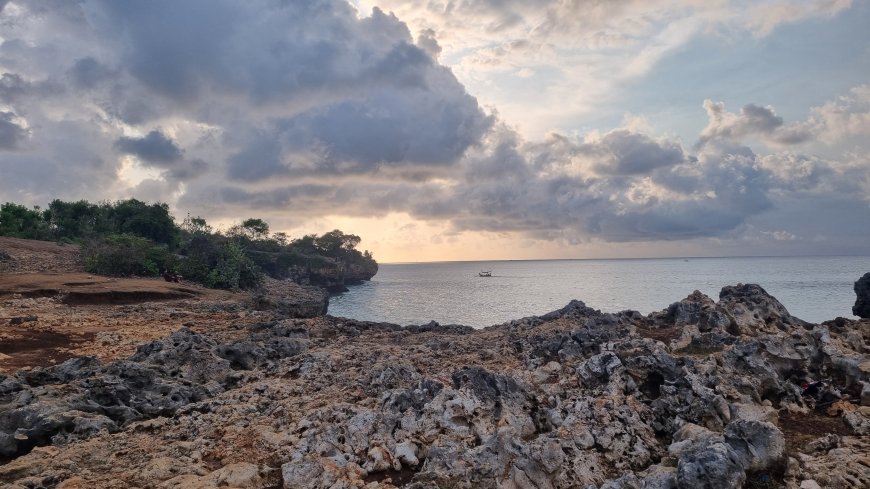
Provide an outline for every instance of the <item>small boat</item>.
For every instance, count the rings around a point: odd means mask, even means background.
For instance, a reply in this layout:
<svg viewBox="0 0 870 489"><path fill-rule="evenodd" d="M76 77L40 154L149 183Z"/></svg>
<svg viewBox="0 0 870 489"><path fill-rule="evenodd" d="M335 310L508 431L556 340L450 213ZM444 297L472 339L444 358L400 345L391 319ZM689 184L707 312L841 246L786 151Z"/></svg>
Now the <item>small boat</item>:
<svg viewBox="0 0 870 489"><path fill-rule="evenodd" d="M492 277L492 272L490 271L480 271L479 273L479 277Z"/></svg>

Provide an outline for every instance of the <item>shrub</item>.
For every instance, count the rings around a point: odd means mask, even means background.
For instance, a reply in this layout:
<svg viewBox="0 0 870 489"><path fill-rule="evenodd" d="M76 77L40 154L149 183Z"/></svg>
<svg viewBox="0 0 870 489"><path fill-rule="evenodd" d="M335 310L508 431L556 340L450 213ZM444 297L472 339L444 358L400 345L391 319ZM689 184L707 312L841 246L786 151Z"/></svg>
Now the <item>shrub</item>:
<svg viewBox="0 0 870 489"><path fill-rule="evenodd" d="M216 264L208 273L203 282L206 287L236 290L253 288L259 286L263 280L263 273L259 268L244 252L235 242L226 242L223 247Z"/></svg>
<svg viewBox="0 0 870 489"><path fill-rule="evenodd" d="M260 285L263 279L262 271L245 253L238 243L219 235L200 234L192 237L185 243L181 251L185 256L181 257L177 265L177 271L187 280L199 282L208 287L234 290L254 288Z"/></svg>
<svg viewBox="0 0 870 489"><path fill-rule="evenodd" d="M145 238L127 234L115 234L104 237L92 239L85 242L82 247L82 257L87 271L101 275L120 276L135 275L140 276L153 276L160 275L161 271L172 266L172 257L166 249Z"/></svg>

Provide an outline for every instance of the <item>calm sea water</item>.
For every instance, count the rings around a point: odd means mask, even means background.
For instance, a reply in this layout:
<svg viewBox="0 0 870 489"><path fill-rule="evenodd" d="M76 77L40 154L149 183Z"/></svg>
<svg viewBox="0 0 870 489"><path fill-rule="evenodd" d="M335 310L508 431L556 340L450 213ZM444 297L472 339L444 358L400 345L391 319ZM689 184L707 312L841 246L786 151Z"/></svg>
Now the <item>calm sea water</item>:
<svg viewBox="0 0 870 489"><path fill-rule="evenodd" d="M401 324L420 324L435 320L442 324L460 324L483 327L523 317L542 314L560 308L573 299L583 300L588 306L608 312L633 309L645 314L663 309L698 289L716 300L722 286L740 283L759 283L794 315L807 321L818 322L839 316L850 317L855 298L852 288L855 281L870 269L870 257L753 257L748 258L705 258L460 262L401 264L382 264L377 275L370 282L350 287L350 291L330 298L329 313L336 316ZM492 270L492 278L480 278L477 273L482 270Z"/></svg>

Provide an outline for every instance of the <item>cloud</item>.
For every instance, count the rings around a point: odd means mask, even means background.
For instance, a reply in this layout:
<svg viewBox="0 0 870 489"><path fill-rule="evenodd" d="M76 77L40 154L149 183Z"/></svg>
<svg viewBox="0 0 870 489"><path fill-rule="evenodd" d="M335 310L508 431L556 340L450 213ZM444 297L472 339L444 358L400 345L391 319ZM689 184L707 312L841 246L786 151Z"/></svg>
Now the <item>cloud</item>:
<svg viewBox="0 0 870 489"><path fill-rule="evenodd" d="M77 60L69 70L69 74L73 83L77 88L86 89L93 88L105 81L110 80L113 75L111 69L101 63L93 57L88 56Z"/></svg>
<svg viewBox="0 0 870 489"><path fill-rule="evenodd" d="M746 148L711 144L695 157L688 156L676 141L654 138L623 128L583 140L556 134L544 142L526 143L507 127L499 126L459 162L461 172L448 175L447 181L359 180L324 180L320 183L277 185L255 191L239 186L224 186L214 203L223 202L233 208L255 208L263 211L291 208L297 213L312 215L383 216L392 212L408 213L416 219L450 222L454 232L481 231L516 233L536 239L555 239L579 243L593 238L611 241L679 240L724 235L744 225L747 219L772 208L770 195L776 180L758 161L758 157Z"/></svg>
<svg viewBox="0 0 870 489"><path fill-rule="evenodd" d="M626 129L621 129L610 132L594 144L587 145L591 154L597 157L596 172L604 174L627 175L647 174L657 168L670 166L683 162L686 158L680 145L672 141L656 141L644 134L636 133Z"/></svg>
<svg viewBox="0 0 870 489"><path fill-rule="evenodd" d="M870 85L865 84L852 88L848 94L826 103L821 106L813 108L810 123L814 124L822 139L830 143L834 143L849 137L870 135Z"/></svg>
<svg viewBox="0 0 870 489"><path fill-rule="evenodd" d="M0 150L10 150L17 149L27 137L28 131L17 122L19 118L13 112L8 112L0 111Z"/></svg>
<svg viewBox="0 0 870 489"><path fill-rule="evenodd" d="M851 0L769 0L756 2L677 0L545 0L523 1L468 0L448 1L412 0L360 0L362 10L377 6L402 18L415 33L433 32L441 49L441 58L449 60L463 82L488 105L495 105L528 133L542 134L583 117L593 117L617 101L625 86L649 74L661 61L691 45L710 39L722 46L749 37L763 38L782 26L812 19L829 19L851 7ZM532 69L538 74L537 83L511 83L509 77L521 69Z"/></svg>
<svg viewBox="0 0 870 489"><path fill-rule="evenodd" d="M118 187L117 175L120 168L119 163L109 156L112 152L111 144L103 139L99 128L63 120L51 122L45 121L40 123L37 140L34 130L34 142L19 150L0 153L0 193L6 200L34 205L45 205L54 198L71 199L87 198L93 200L121 198L125 195L114 192Z"/></svg>
<svg viewBox="0 0 870 489"><path fill-rule="evenodd" d="M176 162L182 158L183 153L173 140L167 137L160 130L153 130L145 136L141 138L127 137L121 137L116 141L115 146L120 152L136 156L143 161L158 166L168 166Z"/></svg>
<svg viewBox="0 0 870 489"><path fill-rule="evenodd" d="M609 130L562 131L529 140L474 97L441 60L458 59L457 71L468 67L452 29L460 29L477 46L466 54L495 68L528 75L554 80L557 110L605 93L548 64L565 48L567 65L598 66L590 78L625 79L647 70L661 56L710 26L731 23L752 26L731 4L710 11L707 3L691 2L691 12L704 11L699 17L680 13L681 2L502 2L478 0L408 4L411 18L439 5L430 30L411 30L399 17L378 9L361 14L345 1L278 2L266 1L117 2L86 0L55 5L17 0L0 14L4 29L0 63L7 72L0 77L0 192L12 200L41 205L53 198L115 198L133 195L148 199L168 199L181 212L228 220L252 214L304 223L330 216L370 217L402 214L455 234L467 231L504 233L534 240L644 242L734 237L756 225L756 235L768 240L804 236L798 227L762 221L802 194L826 203L831 195L851 203L851 216L870 198L867 153L820 157L806 150L811 142L859 139L866 131L870 90L865 85L810 111L806 120L787 124L772 107L751 104L732 114L721 103L705 102L708 122L694 148L634 120ZM615 55L599 66L595 61L610 49ZM532 118L537 106L522 99ZM663 24L688 17L668 30ZM757 140L770 147L751 149ZM535 61L518 67L516 59Z"/></svg>
<svg viewBox="0 0 870 489"><path fill-rule="evenodd" d="M0 63L9 71L0 77L0 100L27 117L34 148L50 141L46 129L59 122L93 129L90 140L81 141L103 160L117 163L122 180L133 187L142 179L206 179L188 190L207 192L228 178L242 184L274 184L271 179L318 178L333 175L386 175L390 178L419 180L441 174L456 165L467 149L480 143L494 121L456 79L452 72L437 62L437 41L424 33L415 41L405 24L377 8L362 18L346 1L334 0L277 3L267 0L240 3L231 1L151 2L126 5L96 0L50 5L35 0L15 2L0 21L9 26L0 49ZM6 145L18 144L23 134L8 124L3 126ZM117 154L136 156L141 167L129 168L118 163Z"/></svg>
<svg viewBox="0 0 870 489"><path fill-rule="evenodd" d="M724 103L720 102L716 103L708 99L704 101L703 106L708 116L708 124L701 133L698 145L702 145L713 139L723 138L735 141L741 141L747 137L756 137L770 144L786 146L804 143L814 138L816 130L809 124L799 124L785 125L783 119L777 115L771 106L761 107L753 104L749 104L740 109L738 114L726 112Z"/></svg>
<svg viewBox="0 0 870 489"><path fill-rule="evenodd" d="M755 138L775 147L785 147L811 142L820 142L832 144L854 136L870 135L870 85L862 85L851 88L848 94L839 97L820 106L811 108L810 115L806 120L788 124L779 116L771 106L762 107L753 104L749 104L740 109L739 113L727 112L724 103L705 100L703 105L708 117L708 124L702 131L697 145L702 146L712 139L725 139L737 142L750 138Z"/></svg>

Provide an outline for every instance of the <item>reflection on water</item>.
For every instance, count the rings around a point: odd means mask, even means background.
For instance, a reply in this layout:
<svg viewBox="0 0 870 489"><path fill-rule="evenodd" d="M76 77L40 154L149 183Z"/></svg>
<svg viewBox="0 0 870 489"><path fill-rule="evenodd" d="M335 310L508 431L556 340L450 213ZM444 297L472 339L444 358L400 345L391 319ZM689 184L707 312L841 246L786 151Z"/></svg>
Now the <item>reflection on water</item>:
<svg viewBox="0 0 870 489"><path fill-rule="evenodd" d="M809 321L818 322L839 316L850 317L855 298L852 288L855 280L870 269L870 257L814 257L764 258L723 258L600 260L508 261L401 264L383 264L371 282L351 287L349 292L331 298L328 312L332 315L402 324L420 324L434 320L444 324L455 323L482 327L532 315L539 315L564 306L572 299L580 299L591 307L611 312L633 308L645 314L657 310L683 298L696 289L716 299L722 286L740 283L758 283L781 301L792 314ZM492 270L493 277L478 277L480 270Z"/></svg>

